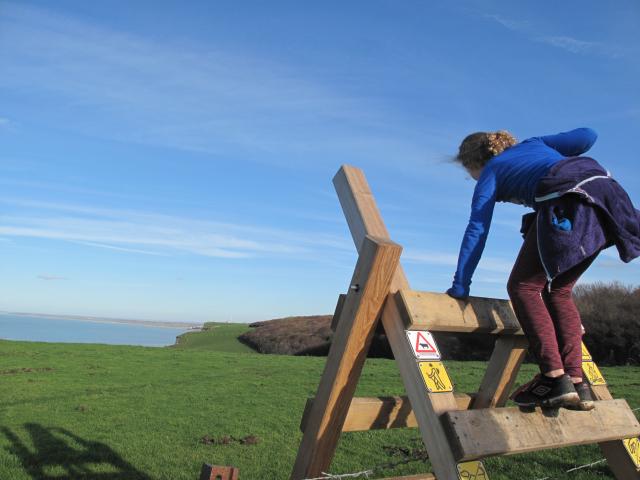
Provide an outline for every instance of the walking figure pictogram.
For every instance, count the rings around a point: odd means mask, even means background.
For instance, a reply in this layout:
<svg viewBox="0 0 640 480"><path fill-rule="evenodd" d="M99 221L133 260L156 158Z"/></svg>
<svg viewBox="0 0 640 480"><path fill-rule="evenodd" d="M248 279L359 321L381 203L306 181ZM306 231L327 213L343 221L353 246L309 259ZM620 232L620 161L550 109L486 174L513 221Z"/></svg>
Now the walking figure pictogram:
<svg viewBox="0 0 640 480"><path fill-rule="evenodd" d="M595 363L591 362L584 362L583 365L586 368L587 372L586 372L592 384L602 384L606 383L606 382L602 375L596 367Z"/></svg>
<svg viewBox="0 0 640 480"><path fill-rule="evenodd" d="M436 367L431 370L431 373L428 374L429 378L433 381L437 390L443 390L447 389L445 384L442 380L440 376L440 370Z"/></svg>

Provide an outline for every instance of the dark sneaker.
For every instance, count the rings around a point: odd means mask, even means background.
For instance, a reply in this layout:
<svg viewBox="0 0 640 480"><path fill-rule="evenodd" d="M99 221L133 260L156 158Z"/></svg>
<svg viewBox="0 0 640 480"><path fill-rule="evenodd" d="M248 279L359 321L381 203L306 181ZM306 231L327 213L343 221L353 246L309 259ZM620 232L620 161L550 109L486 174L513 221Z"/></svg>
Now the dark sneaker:
<svg viewBox="0 0 640 480"><path fill-rule="evenodd" d="M578 410L587 411L592 410L595 406L594 400L591 394L590 386L584 379L581 383L573 384L575 389L579 396L579 402L573 408Z"/></svg>
<svg viewBox="0 0 640 480"><path fill-rule="evenodd" d="M569 376L566 374L556 378L552 378L542 375L538 375L530 382L524 385L514 392L511 398L519 407L532 407L539 406L548 408L577 406L580 402L580 398L573 385Z"/></svg>

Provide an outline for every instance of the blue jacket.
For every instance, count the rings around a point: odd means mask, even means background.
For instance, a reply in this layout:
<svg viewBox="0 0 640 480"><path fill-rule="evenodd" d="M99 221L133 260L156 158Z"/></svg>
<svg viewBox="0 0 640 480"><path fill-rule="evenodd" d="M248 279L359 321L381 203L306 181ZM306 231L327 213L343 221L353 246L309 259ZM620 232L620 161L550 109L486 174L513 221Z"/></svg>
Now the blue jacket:
<svg viewBox="0 0 640 480"><path fill-rule="evenodd" d="M534 198L539 181L557 163L565 158L579 155L587 151L595 142L597 135L593 130L586 128L579 128L574 130L554 135L530 138L508 149L488 162L483 169L474 191L469 222L464 235L460 249L457 268L452 287L447 291L450 295L459 298L468 296L472 277L482 254L487 238L496 201L515 203L533 207L535 202Z"/></svg>

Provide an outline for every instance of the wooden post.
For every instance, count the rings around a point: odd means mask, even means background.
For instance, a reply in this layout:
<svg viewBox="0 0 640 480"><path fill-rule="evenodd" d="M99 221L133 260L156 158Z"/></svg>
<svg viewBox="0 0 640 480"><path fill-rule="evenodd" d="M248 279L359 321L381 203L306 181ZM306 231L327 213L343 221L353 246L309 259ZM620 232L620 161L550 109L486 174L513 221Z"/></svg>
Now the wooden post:
<svg viewBox="0 0 640 480"><path fill-rule="evenodd" d="M473 401L471 408L478 409L478 408L501 407L505 405L527 351L528 342L524 336L500 336L496 341L491 358L478 392Z"/></svg>
<svg viewBox="0 0 640 480"><path fill-rule="evenodd" d="M340 317L317 393L311 409L290 480L299 480L310 477L317 477L329 469L348 410L356 388L382 307L387 297L392 279L399 263L401 247L387 239L381 239L368 236L362 242L360 255Z"/></svg>
<svg viewBox="0 0 640 480"><path fill-rule="evenodd" d="M635 465L625 448L623 442L619 440L600 443L599 446L608 463L609 467L613 472L615 476L618 480L636 480L640 479L640 471ZM611 400L613 398L606 385L598 385L596 386L591 386L593 397L597 400Z"/></svg>
<svg viewBox="0 0 640 480"><path fill-rule="evenodd" d="M402 316L395 301L388 301L385 305L381 320L396 360L436 477L440 480L459 480L458 471L444 430L438 418L444 412L458 408L452 392L442 393L431 393L427 390L420 370L406 339ZM333 181L356 248L360 251L365 235L372 235L382 238L390 238L364 175L360 169L343 165L336 175ZM408 289L409 284L402 269L399 265L390 288L393 293L401 289Z"/></svg>

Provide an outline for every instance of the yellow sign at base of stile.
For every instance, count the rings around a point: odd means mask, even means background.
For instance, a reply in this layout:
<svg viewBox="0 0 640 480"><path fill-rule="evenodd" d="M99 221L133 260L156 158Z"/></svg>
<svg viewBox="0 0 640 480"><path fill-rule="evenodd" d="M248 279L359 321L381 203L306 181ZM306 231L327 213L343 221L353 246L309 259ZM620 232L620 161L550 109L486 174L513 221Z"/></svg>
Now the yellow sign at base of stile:
<svg viewBox="0 0 640 480"><path fill-rule="evenodd" d="M636 437L632 438L623 440L624 445L632 460L636 468L640 468L640 438Z"/></svg>
<svg viewBox="0 0 640 480"><path fill-rule="evenodd" d="M460 480L490 480L486 472L484 465L479 461L471 461L469 462L464 462L457 465L458 473Z"/></svg>
<svg viewBox="0 0 640 480"><path fill-rule="evenodd" d="M449 392L453 391L453 385L443 363L439 361L435 361L431 362L417 362L425 384L430 393L435 393Z"/></svg>
<svg viewBox="0 0 640 480"><path fill-rule="evenodd" d="M590 353L584 343L581 344L582 352L582 360L583 362L592 361L592 357L591 357Z"/></svg>
<svg viewBox="0 0 640 480"><path fill-rule="evenodd" d="M606 381L597 366L594 362L590 361L591 362L582 362L582 369L590 384L595 386L598 385L607 385Z"/></svg>

